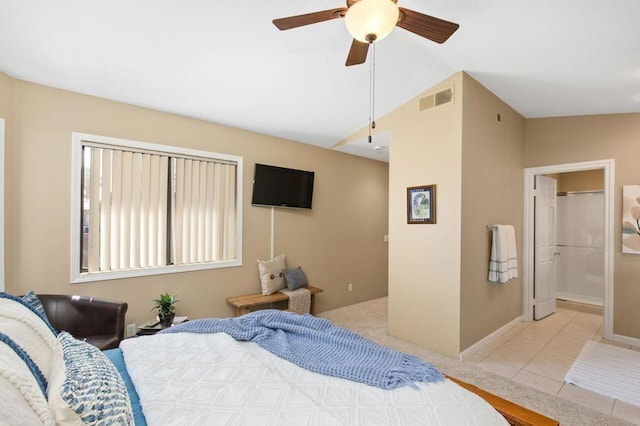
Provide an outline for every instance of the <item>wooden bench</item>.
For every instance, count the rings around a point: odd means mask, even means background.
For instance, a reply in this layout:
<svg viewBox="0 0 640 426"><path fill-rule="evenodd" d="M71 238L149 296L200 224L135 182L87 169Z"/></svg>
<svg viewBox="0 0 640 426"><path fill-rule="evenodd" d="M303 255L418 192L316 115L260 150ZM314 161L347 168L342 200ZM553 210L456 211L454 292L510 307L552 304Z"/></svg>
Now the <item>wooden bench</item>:
<svg viewBox="0 0 640 426"><path fill-rule="evenodd" d="M248 295L230 297L225 300L234 307L234 315L237 317L249 313L251 308L288 300L288 298L285 294L278 292L268 295L264 295L260 293ZM323 289L315 287L309 286L307 288L311 294L311 300L310 313L314 315L315 309L315 294L323 292Z"/></svg>

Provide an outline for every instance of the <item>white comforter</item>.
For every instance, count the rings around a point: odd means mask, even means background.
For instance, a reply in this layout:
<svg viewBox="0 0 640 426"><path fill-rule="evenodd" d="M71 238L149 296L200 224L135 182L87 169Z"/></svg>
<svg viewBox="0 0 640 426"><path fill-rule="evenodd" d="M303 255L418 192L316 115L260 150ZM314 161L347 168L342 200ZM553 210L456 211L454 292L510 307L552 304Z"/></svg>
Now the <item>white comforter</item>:
<svg viewBox="0 0 640 426"><path fill-rule="evenodd" d="M144 414L149 425L274 425L349 425L447 425L506 425L506 421L486 402L474 394L449 381L436 384L421 384L415 389L408 387L391 390L385 390L362 384L309 372L272 354L253 343L237 342L228 335L221 333L207 335L183 333L141 337L123 341L121 345L127 369L139 395Z"/></svg>

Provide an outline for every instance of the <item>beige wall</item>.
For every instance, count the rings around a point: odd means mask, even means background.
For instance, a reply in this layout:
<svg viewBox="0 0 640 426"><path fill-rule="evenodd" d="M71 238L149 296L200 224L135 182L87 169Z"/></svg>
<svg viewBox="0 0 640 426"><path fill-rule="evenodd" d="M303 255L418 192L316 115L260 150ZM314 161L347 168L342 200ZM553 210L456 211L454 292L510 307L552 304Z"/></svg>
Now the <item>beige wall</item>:
<svg viewBox="0 0 640 426"><path fill-rule="evenodd" d="M11 104L12 94L12 79L5 74L0 73L0 118L4 118L6 121L9 117Z"/></svg>
<svg viewBox="0 0 640 426"><path fill-rule="evenodd" d="M419 96L377 122L381 129L391 131L389 182L389 330L391 334L408 340L450 356L457 356L459 352L460 322L460 229L461 195L462 103L459 95L462 87L462 73L458 73L430 90L429 93L452 87L455 94L454 102L423 111L419 111L419 99L428 93ZM407 187L436 184L436 224L407 224Z"/></svg>
<svg viewBox="0 0 640 426"><path fill-rule="evenodd" d="M526 127L525 162L527 167L531 167L607 159L615 159L614 228L614 307L613 318L614 333L640 339L640 286L637 281L640 274L640 256L621 253L621 194L623 185L640 183L638 160L640 153L640 114L618 114L612 115L566 117L527 120Z"/></svg>
<svg viewBox="0 0 640 426"><path fill-rule="evenodd" d="M313 207L311 211L275 209L275 253L286 253L289 267L302 266L308 274L311 284L326 289L317 299L319 311L387 295L387 246L382 237L387 234L388 168L386 164L277 138L11 79L0 73L0 90L6 90L7 83L13 88L12 115L8 119L15 130L7 139L6 198L6 270L7 292L23 293L31 289L41 293L72 293L117 299L129 302L128 322L144 323L152 317L151 301L162 292L178 294L178 314L192 317L229 316L233 312L225 302L225 297L258 292L260 288L256 260L269 258L270 208L250 206L254 163L258 162L316 171ZM239 267L71 285L69 281L70 171L71 135L73 131L238 155L244 158L243 266ZM353 293L346 292L348 282L353 283Z"/></svg>
<svg viewBox="0 0 640 426"><path fill-rule="evenodd" d="M520 278L501 286L487 281L491 233L487 231L487 225L497 223L514 224L517 234L521 233L523 216L524 118L469 76L460 72L378 120L376 132L389 131L391 136L389 180L389 333L455 358L465 349L522 314L522 286ZM408 225L406 217L406 187L425 184L437 184L437 225ZM454 102L421 111L419 107L420 98L447 88L454 89ZM348 142L364 136L364 130L343 141ZM498 123L495 116L500 113L502 121Z"/></svg>
<svg viewBox="0 0 640 426"><path fill-rule="evenodd" d="M556 177L558 183L557 192L572 192L589 191L604 190L604 172L601 168L600 170L593 170L574 172L569 172L557 174Z"/></svg>
<svg viewBox="0 0 640 426"><path fill-rule="evenodd" d="M463 86L462 171L461 270L460 347L464 350L522 314L522 280L518 278L505 284L490 283L487 279L492 233L487 230L487 225L500 224L514 225L517 238L518 253L522 253L523 187L525 124L524 118L471 77L464 74ZM518 266L522 277L522 260ZM497 120L498 113L501 121Z"/></svg>
<svg viewBox="0 0 640 426"><path fill-rule="evenodd" d="M450 356L457 356L459 352L460 312L460 248L461 168L462 101L458 98L462 83L462 73L458 73L445 81L376 121L376 132L390 131L389 205L389 333ZM407 187L436 184L436 224L407 224ZM419 100L424 96L449 87L455 90L454 102L423 111L419 111ZM346 139L345 143L365 137L366 128Z"/></svg>

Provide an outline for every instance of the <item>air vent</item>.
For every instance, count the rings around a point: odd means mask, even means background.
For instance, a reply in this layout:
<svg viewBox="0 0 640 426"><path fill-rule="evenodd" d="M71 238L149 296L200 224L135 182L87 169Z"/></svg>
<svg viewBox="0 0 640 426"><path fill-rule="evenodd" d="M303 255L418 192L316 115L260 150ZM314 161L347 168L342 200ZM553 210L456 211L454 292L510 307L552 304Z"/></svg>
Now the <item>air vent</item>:
<svg viewBox="0 0 640 426"><path fill-rule="evenodd" d="M436 93L435 96L435 105L437 106L442 104L451 102L452 100L452 91L450 88Z"/></svg>
<svg viewBox="0 0 640 426"><path fill-rule="evenodd" d="M435 96L432 94L420 99L420 111L422 111L431 108L435 106Z"/></svg>
<svg viewBox="0 0 640 426"><path fill-rule="evenodd" d="M453 92L451 88L449 88L432 94L420 99L420 111L432 108L433 107L452 102L453 98Z"/></svg>

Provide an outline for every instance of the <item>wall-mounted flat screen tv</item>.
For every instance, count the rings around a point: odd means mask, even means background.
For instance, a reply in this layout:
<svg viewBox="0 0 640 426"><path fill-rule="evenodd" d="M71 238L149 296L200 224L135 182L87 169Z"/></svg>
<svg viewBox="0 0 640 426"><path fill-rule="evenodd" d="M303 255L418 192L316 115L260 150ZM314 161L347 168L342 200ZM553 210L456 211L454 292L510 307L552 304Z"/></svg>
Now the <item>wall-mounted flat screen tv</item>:
<svg viewBox="0 0 640 426"><path fill-rule="evenodd" d="M255 168L253 186L252 205L281 207L311 209L312 203L314 180L314 172L279 167L261 164L256 164Z"/></svg>

